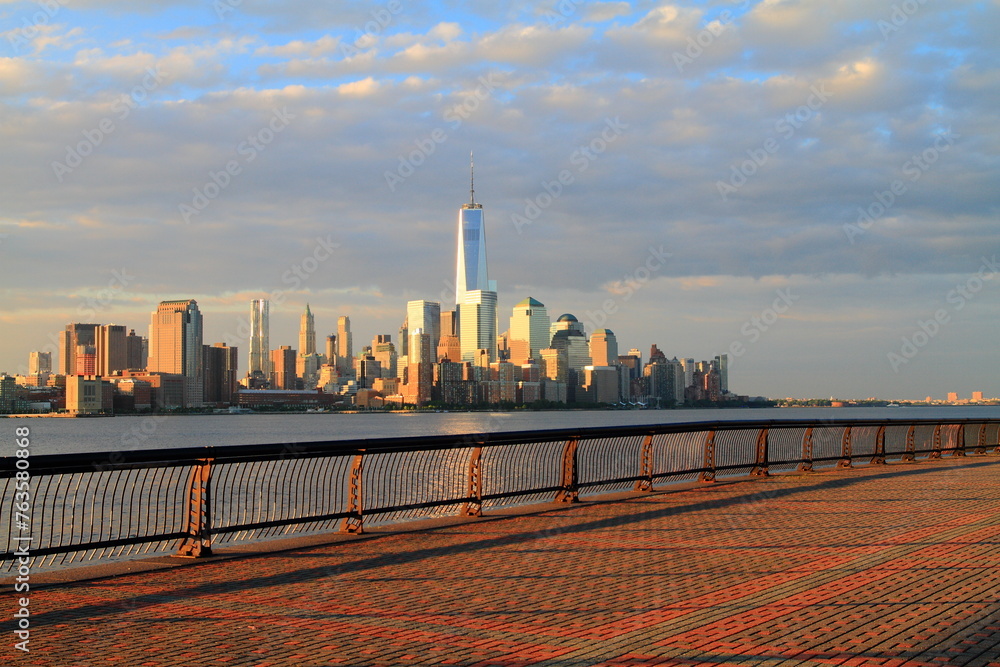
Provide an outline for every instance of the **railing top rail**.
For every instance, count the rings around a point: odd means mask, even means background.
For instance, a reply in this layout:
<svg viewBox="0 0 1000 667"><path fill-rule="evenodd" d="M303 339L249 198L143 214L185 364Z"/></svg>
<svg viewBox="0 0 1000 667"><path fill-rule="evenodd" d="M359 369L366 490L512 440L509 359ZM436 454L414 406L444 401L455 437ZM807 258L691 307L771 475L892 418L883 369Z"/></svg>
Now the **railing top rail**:
<svg viewBox="0 0 1000 667"><path fill-rule="evenodd" d="M1000 419L961 418L951 419L802 419L723 421L702 421L658 424L462 434L345 440L311 441L267 444L124 450L69 454L33 455L31 459L32 475L78 472L133 467L184 465L211 458L215 463L235 463L244 461L289 459L324 456L342 456L360 453L385 453L416 450L438 450L477 446L490 446L552 442L574 438L589 439L692 432L790 428L864 426L960 424L1000 423ZM9 476L15 469L17 458L4 456L0 461L0 476Z"/></svg>

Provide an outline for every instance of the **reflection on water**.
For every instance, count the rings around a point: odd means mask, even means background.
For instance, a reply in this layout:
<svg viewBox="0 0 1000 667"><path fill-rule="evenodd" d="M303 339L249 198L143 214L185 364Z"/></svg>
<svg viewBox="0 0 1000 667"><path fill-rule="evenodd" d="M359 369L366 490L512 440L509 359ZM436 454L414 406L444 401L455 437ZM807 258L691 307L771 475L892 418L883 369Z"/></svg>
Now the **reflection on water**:
<svg viewBox="0 0 1000 667"><path fill-rule="evenodd" d="M452 434L692 422L777 419L924 419L1000 418L1000 407L949 407L905 408L834 408L606 411L401 413L395 414L270 414L70 419L55 418L0 420L0 428L27 425L32 429L33 455L199 446L216 446Z"/></svg>

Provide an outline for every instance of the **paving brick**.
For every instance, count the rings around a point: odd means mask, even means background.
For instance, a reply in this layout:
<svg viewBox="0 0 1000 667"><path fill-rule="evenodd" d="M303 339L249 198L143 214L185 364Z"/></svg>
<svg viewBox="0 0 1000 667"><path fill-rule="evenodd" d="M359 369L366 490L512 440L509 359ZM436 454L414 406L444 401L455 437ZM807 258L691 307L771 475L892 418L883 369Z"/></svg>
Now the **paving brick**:
<svg viewBox="0 0 1000 667"><path fill-rule="evenodd" d="M31 654L1 654L3 664L84 666L110 664L165 666L197 663L225 665L470 665L516 667L524 665L633 667L657 665L941 665L1000 665L1000 458L967 458L763 478L750 482L639 496L627 501L596 503L298 550L34 590Z"/></svg>

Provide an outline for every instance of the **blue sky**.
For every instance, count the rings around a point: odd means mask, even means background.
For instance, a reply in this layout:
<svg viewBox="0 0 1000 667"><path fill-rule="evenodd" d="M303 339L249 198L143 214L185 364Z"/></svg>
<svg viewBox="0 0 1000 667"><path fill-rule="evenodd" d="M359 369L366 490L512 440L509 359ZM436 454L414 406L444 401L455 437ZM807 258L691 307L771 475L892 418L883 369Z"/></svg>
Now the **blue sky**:
<svg viewBox="0 0 1000 667"><path fill-rule="evenodd" d="M1000 394L994 367L1000 279L993 276L998 243L1000 73L997 54L1000 1L946 2L751 0L747 2L466 2L148 1L0 2L0 370L16 372L69 321L116 322L144 332L158 300L196 297L206 317L206 343L237 339L250 299L282 292L272 307L272 342L295 344L298 314L310 302L320 334L334 331L338 314L351 315L358 344L398 329L408 299L437 299L453 281L456 208L467 199L469 150L476 150L477 198L486 208L491 277L500 283L501 330L513 305L529 295L590 325L613 328L623 348L657 345L670 356L704 358L730 351L733 390L770 396L943 397L946 392Z"/></svg>

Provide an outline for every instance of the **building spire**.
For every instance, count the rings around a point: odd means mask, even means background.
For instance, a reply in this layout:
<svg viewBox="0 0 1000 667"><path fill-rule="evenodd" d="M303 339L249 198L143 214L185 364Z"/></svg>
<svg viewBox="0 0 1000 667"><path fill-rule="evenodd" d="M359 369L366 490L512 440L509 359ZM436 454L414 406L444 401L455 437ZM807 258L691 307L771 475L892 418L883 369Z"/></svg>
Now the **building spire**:
<svg viewBox="0 0 1000 667"><path fill-rule="evenodd" d="M475 206L474 189L474 156L473 151L470 150L470 205Z"/></svg>

